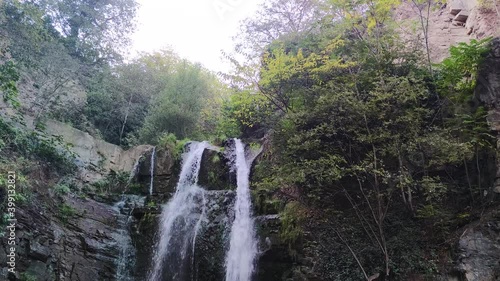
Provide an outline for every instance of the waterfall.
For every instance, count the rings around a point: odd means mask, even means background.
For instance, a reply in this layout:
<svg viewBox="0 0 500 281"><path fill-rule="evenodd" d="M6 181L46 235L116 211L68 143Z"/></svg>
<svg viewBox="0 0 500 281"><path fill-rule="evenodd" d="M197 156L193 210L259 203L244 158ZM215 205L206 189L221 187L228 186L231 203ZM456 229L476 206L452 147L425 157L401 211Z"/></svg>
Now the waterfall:
<svg viewBox="0 0 500 281"><path fill-rule="evenodd" d="M210 145L206 142L194 142L189 145L188 150L183 156L182 167L175 193L168 203L163 206L160 220L159 241L157 245L153 260L153 267L148 279L149 281L180 280L188 280L193 272L192 268L194 259L194 246L200 226L206 218L205 201L205 191L197 185L202 156L205 149Z"/></svg>
<svg viewBox="0 0 500 281"><path fill-rule="evenodd" d="M150 165L150 181L149 194L152 195L153 191L154 172L155 162L156 147L154 147L152 151Z"/></svg>
<svg viewBox="0 0 500 281"><path fill-rule="evenodd" d="M254 262L257 252L257 243L256 234L254 226L254 221L251 212L251 202L249 186L250 163L246 160L244 146L240 139L235 139L235 166L237 174L237 187L236 202L234 208L235 214L235 218L231 228L230 241L230 246L226 256L226 281L250 281L254 270Z"/></svg>
<svg viewBox="0 0 500 281"><path fill-rule="evenodd" d="M129 231L129 225L131 221L131 214L134 208L139 206L143 206L145 198L134 195L122 195L122 199L113 206L113 208L118 214L118 223L120 228L116 234L112 234L117 242L117 244L119 251L118 259L116 261L117 268L116 275L116 280L125 281L133 281L132 272L135 260L135 251Z"/></svg>

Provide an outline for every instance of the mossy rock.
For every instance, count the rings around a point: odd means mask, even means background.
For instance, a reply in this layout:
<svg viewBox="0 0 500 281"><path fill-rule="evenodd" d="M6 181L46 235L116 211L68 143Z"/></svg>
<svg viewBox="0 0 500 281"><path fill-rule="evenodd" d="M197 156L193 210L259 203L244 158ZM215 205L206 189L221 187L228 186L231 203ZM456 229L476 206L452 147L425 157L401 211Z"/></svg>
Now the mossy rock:
<svg viewBox="0 0 500 281"><path fill-rule="evenodd" d="M230 163L229 161L222 152L207 149L203 154L201 162L201 166L199 174L199 179L198 183L206 189L209 190L236 190L236 177L234 172L230 168Z"/></svg>

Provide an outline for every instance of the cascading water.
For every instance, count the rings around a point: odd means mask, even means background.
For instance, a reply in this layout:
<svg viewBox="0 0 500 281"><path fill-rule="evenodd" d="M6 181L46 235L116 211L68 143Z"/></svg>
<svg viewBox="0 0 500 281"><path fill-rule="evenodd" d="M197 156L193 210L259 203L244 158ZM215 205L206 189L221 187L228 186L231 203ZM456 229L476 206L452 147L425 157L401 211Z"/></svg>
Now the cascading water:
<svg viewBox="0 0 500 281"><path fill-rule="evenodd" d="M160 222L160 229L159 233L160 237L153 260L153 268L149 275L148 281L164 281L167 280L178 281L190 280L193 272L194 248L198 232L203 221L206 220L205 201L205 191L197 185L202 156L205 149L210 145L206 142L194 142L189 145L188 151L183 156L183 163L175 193L169 202L163 206Z"/></svg>
<svg viewBox="0 0 500 281"><path fill-rule="evenodd" d="M237 174L237 187L236 202L234 208L235 214L235 218L231 228L230 241L230 247L226 257L226 281L250 281L254 270L254 263L258 249L255 229L251 211L251 202L249 186L250 162L246 160L244 146L240 139L235 139L235 166Z"/></svg>
<svg viewBox="0 0 500 281"><path fill-rule="evenodd" d="M129 231L129 226L131 218L131 214L134 208L144 206L144 197L140 197L135 195L122 195L122 199L113 206L113 209L118 212L118 223L120 227L119 231L114 236L119 249L119 254L116 263L117 267L116 276L116 280L125 281L133 281L132 272L134 266L135 251Z"/></svg>
<svg viewBox="0 0 500 281"><path fill-rule="evenodd" d="M150 179L149 194L152 195L153 191L154 172L155 162L156 147L154 147L152 151L151 157L150 172Z"/></svg>

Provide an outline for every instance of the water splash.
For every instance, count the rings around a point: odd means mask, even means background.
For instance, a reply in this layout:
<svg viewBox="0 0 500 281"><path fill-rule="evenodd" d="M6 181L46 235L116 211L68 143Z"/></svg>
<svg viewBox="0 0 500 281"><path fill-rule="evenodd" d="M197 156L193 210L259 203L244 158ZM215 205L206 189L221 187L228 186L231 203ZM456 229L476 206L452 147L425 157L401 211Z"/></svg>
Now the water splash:
<svg viewBox="0 0 500 281"><path fill-rule="evenodd" d="M149 194L152 195L153 191L154 173L155 163L156 147L154 147L152 151L151 157L150 172L150 181Z"/></svg>
<svg viewBox="0 0 500 281"><path fill-rule="evenodd" d="M239 139L235 139L235 144L234 161L237 174L237 190L236 201L234 209L235 213L235 218L231 228L230 241L230 247L226 257L226 281L250 281L254 270L254 263L257 253L257 242L255 229L251 211L251 202L249 185L250 163L245 156L245 151L243 143Z"/></svg>
<svg viewBox="0 0 500 281"><path fill-rule="evenodd" d="M159 233L160 237L154 256L153 263L153 268L149 276L148 280L152 281L179 280L188 280L188 276L191 276L192 270L192 265L194 260L193 249L200 226L206 218L205 201L205 191L197 185L202 156L205 149L210 146L207 142L194 142L189 145L188 151L183 156L183 163L175 194L167 204L163 206L160 222L160 229Z"/></svg>

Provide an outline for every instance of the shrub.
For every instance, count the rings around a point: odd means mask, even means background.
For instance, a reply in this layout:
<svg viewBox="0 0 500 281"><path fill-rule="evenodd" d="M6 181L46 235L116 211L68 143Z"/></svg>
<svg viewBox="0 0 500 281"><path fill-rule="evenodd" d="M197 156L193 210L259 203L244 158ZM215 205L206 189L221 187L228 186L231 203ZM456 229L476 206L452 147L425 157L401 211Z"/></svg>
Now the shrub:
<svg viewBox="0 0 500 281"><path fill-rule="evenodd" d="M68 185L64 184L57 184L53 189L56 195L59 196L67 194L71 191Z"/></svg>
<svg viewBox="0 0 500 281"><path fill-rule="evenodd" d="M35 281L37 280L35 276L29 273L25 272L20 274L20 281Z"/></svg>
<svg viewBox="0 0 500 281"><path fill-rule="evenodd" d="M174 134L170 133L164 133L159 139L159 146L162 147L169 149L175 159L178 159L182 153L184 146L190 141L189 139L185 139L179 140L177 138Z"/></svg>
<svg viewBox="0 0 500 281"><path fill-rule="evenodd" d="M283 211L280 215L282 225L280 229L280 240L288 244L289 250L291 255L296 255L294 244L303 236L303 225L306 218L306 211L304 207L298 202L289 202L285 207Z"/></svg>
<svg viewBox="0 0 500 281"><path fill-rule="evenodd" d="M68 204L64 203L59 208L59 213L58 215L61 220L65 223L67 223L69 219L75 216L76 214L76 210Z"/></svg>

